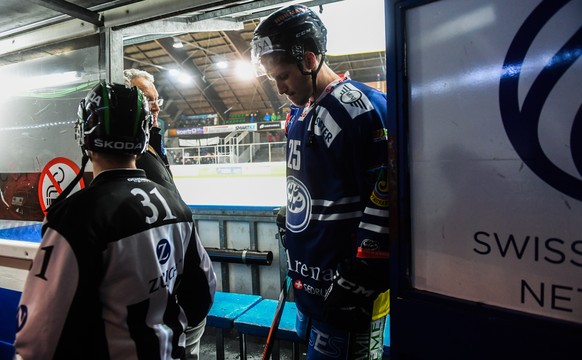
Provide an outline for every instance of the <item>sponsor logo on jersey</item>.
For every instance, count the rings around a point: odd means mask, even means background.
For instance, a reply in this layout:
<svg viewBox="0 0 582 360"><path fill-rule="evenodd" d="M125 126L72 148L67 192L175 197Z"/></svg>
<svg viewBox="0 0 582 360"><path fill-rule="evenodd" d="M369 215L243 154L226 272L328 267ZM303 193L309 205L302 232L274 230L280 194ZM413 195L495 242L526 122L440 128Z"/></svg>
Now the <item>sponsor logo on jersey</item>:
<svg viewBox="0 0 582 360"><path fill-rule="evenodd" d="M307 293L311 295L319 296L321 297L325 297L327 292L327 288L318 288L307 284L303 284L303 290Z"/></svg>
<svg viewBox="0 0 582 360"><path fill-rule="evenodd" d="M372 321L370 325L370 333L356 333L353 342L354 349L353 353L355 359L381 359L383 352L383 335L385 324L385 319L384 317L380 319Z"/></svg>
<svg viewBox="0 0 582 360"><path fill-rule="evenodd" d="M163 239L158 242L158 243L156 247L156 252L158 259L159 263L162 265L164 264L170 259L171 255L171 246L168 240L167 239Z"/></svg>
<svg viewBox="0 0 582 360"><path fill-rule="evenodd" d="M287 222L287 229L292 232L297 233L304 231L308 226L311 216L311 197L305 185L298 179L290 175L287 179L287 214L286 218Z"/></svg>
<svg viewBox="0 0 582 360"><path fill-rule="evenodd" d="M289 252L287 249L286 254L288 269L289 272L296 273L304 278L308 278L317 281L325 281L329 282L333 280L335 272L332 268L322 268L318 266L313 266L309 264L304 263L298 260L292 260L289 254Z"/></svg>
<svg viewBox="0 0 582 360"><path fill-rule="evenodd" d="M344 349L345 338L335 336L331 333L327 333L316 327L312 325L312 333L310 341L311 342L314 350L324 355L328 358L340 358L342 354L342 349Z"/></svg>
<svg viewBox="0 0 582 360"><path fill-rule="evenodd" d="M26 305L20 305L18 309L17 316L17 327L16 332L18 332L23 328L27 321L28 315L28 309Z"/></svg>
<svg viewBox="0 0 582 360"><path fill-rule="evenodd" d="M317 118L315 121L314 133L318 136L321 136L325 142L328 148L329 148L336 137L341 131L340 127L329 114L328 110L324 108L320 108Z"/></svg>
<svg viewBox="0 0 582 360"><path fill-rule="evenodd" d="M302 290L303 288L303 282L302 284L301 280L295 280L293 284L294 288L297 290Z"/></svg>
<svg viewBox="0 0 582 360"><path fill-rule="evenodd" d="M173 266L168 269L164 271L157 277L149 280L150 288L150 293L153 293L157 291L162 288L167 288L171 289L176 278L178 274L177 266Z"/></svg>
<svg viewBox="0 0 582 360"><path fill-rule="evenodd" d="M127 181L129 182L140 183L149 182L152 181L146 178L127 178Z"/></svg>

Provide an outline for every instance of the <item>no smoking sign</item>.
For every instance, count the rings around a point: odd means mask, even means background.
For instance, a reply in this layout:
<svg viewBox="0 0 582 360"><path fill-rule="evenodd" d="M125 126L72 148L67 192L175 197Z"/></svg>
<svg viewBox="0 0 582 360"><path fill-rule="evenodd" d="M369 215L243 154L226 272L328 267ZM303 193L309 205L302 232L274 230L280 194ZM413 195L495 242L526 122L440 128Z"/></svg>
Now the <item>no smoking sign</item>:
<svg viewBox="0 0 582 360"><path fill-rule="evenodd" d="M42 210L46 215L46 210L52 203L74 179L77 175L79 171L79 167L71 160L63 157L59 157L53 159L47 163L40 174L38 186L38 192L39 202ZM85 187L82 177L78 184L72 189L71 194Z"/></svg>

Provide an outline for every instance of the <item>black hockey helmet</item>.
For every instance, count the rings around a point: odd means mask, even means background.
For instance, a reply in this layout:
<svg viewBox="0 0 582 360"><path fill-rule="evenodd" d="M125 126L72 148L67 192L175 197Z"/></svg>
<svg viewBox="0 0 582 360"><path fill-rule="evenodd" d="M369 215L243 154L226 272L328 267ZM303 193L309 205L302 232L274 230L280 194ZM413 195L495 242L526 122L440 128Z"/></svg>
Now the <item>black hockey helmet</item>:
<svg viewBox="0 0 582 360"><path fill-rule="evenodd" d="M318 55L326 53L327 34L327 30L320 18L314 11L303 5L295 4L280 9L271 14L258 25L254 32L254 36L251 42L251 55L253 64L255 64L258 70L258 75L262 75L261 56L275 52L285 52L293 57L297 63L302 61L306 50L311 51Z"/></svg>
<svg viewBox="0 0 582 360"><path fill-rule="evenodd" d="M88 150L99 152L113 153L125 155L140 154L144 152L147 146L151 117L146 99L141 91L135 87L129 88L121 84L111 84L101 81L96 85L80 103L78 110L78 120L76 126L76 137L84 153Z"/></svg>

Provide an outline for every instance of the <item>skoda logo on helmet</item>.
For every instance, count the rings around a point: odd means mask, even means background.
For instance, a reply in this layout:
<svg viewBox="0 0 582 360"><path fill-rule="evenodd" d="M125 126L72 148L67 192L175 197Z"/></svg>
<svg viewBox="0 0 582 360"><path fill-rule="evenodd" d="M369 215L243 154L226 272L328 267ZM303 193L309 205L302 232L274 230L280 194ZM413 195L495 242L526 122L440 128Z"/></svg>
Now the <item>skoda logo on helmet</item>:
<svg viewBox="0 0 582 360"><path fill-rule="evenodd" d="M576 83L572 79L581 78L580 67L573 67L582 54L582 39L574 33L571 37L558 38L557 42L564 45L547 61L521 100L519 84L523 65L529 50L536 38L550 21L555 22L555 18L568 12L560 10L569 2L560 2L545 0L530 14L516 34L507 52L500 81L499 99L502 121L508 137L516 152L526 165L542 180L560 192L578 200L582 201L582 112L579 108L570 115L562 106L559 111L558 117L553 119L551 127L542 121L542 113L552 105L551 98L573 96L576 92L565 90L558 84L567 82ZM551 143L555 137L545 136L543 143L540 138L548 133L540 123L549 129L558 131L566 143ZM565 33L561 31L554 36ZM570 153L563 152L569 148ZM579 101L579 98L571 101Z"/></svg>
<svg viewBox="0 0 582 360"><path fill-rule="evenodd" d="M118 150L141 150L143 147L141 143L129 142L117 141L113 141L105 140L100 138L96 138L93 143L95 147L103 149Z"/></svg>

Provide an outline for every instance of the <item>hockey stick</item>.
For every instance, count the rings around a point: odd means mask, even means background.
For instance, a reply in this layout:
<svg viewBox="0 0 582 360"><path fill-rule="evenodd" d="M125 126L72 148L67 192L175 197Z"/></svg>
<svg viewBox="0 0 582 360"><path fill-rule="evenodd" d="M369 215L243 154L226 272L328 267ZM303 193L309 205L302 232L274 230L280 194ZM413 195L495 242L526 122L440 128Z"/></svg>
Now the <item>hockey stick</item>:
<svg viewBox="0 0 582 360"><path fill-rule="evenodd" d="M271 355L276 335L283 312L287 296L288 291L290 286L291 280L287 275L286 277L285 283L283 286L280 294L272 323L269 331L264 349L262 355L262 360L268 360Z"/></svg>

